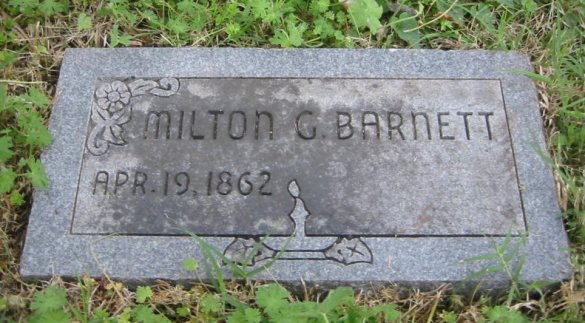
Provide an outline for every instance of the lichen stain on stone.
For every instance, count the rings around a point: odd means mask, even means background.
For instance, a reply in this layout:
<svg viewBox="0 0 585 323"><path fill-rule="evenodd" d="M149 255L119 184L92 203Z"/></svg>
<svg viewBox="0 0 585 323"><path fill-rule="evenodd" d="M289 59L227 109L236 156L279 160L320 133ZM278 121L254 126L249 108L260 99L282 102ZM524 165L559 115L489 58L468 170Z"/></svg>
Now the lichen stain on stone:
<svg viewBox="0 0 585 323"><path fill-rule="evenodd" d="M213 97L217 95L216 90L209 84L205 82L190 82L187 87L189 93L201 99L206 99L210 97Z"/></svg>

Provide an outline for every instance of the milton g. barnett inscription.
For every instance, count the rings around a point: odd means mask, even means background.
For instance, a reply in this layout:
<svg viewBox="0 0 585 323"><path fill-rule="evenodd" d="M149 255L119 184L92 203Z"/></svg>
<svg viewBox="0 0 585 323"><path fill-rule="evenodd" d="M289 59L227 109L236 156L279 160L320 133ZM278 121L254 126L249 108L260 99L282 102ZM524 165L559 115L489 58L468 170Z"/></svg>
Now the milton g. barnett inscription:
<svg viewBox="0 0 585 323"><path fill-rule="evenodd" d="M293 179L300 186L312 216L307 219L306 235L400 236L405 235L504 235L510 230L521 233L525 227L505 109L499 80L452 80L228 78L165 78L161 79L100 79L96 86L71 233L82 234L177 234L186 228L200 235L243 236L270 234L289 235L294 227L288 216L294 202L286 188Z"/></svg>
<svg viewBox="0 0 585 323"><path fill-rule="evenodd" d="M195 274L180 267L185 257L206 258L196 240L184 233L192 231L232 260L258 266L277 258L268 269L253 278L298 285L300 281L328 286L347 284L365 286L384 281L429 288L444 282L457 282L484 268L498 264L496 258L474 263L464 259L493 252L494 244L518 247L516 261L523 260L521 281L558 281L570 277L566 237L555 198L553 177L542 156L547 156L533 81L512 70L531 70L527 59L515 53L479 51L362 50L169 49L68 49L62 63L50 128L55 140L41 157L50 181L48 189L35 192L20 270L26 279L47 278L54 274L70 277L107 275L124 281L210 279L203 267ZM507 284L505 272L483 277L490 286Z"/></svg>

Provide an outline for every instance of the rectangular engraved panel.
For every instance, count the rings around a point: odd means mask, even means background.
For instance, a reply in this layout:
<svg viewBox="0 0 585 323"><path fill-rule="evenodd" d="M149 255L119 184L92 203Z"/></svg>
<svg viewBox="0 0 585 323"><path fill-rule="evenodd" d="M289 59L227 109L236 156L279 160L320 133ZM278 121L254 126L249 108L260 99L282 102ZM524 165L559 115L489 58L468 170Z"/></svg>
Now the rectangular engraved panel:
<svg viewBox="0 0 585 323"><path fill-rule="evenodd" d="M312 79L235 78L159 79L132 79L98 79L93 100L71 231L75 234L125 234L158 235L181 234L186 229L201 235L224 236L247 235L289 235L295 230L290 215L294 205L294 189L289 192L289 182L296 181L309 216L306 220L306 234L316 236L334 235L383 236L505 235L510 230L515 233L526 229L504 101L498 80Z"/></svg>

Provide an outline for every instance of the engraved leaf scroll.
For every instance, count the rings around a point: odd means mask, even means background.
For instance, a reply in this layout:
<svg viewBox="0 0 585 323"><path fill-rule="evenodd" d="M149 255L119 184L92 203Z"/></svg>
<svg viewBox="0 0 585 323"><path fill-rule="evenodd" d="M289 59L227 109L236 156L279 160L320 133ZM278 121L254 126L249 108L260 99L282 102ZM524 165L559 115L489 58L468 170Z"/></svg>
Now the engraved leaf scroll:
<svg viewBox="0 0 585 323"><path fill-rule="evenodd" d="M242 264L246 263L253 266L256 262L275 257L277 252L265 244L258 241L253 238L235 238L225 250L224 255L229 259L237 263Z"/></svg>
<svg viewBox="0 0 585 323"><path fill-rule="evenodd" d="M167 97L177 93L179 86L179 81L174 78L163 78L158 81L139 79L133 81L128 84L121 81L116 81L100 85L95 92L95 101L92 105L91 115L91 119L93 126L88 137L86 146L90 153L97 156L105 154L109 149L111 144L121 146L128 144L123 135L124 131L123 126L131 120L132 111L131 98L141 95L150 94L162 97Z"/></svg>
<svg viewBox="0 0 585 323"><path fill-rule="evenodd" d="M361 262L368 263L372 262L372 255L368 246L359 238L349 238L342 237L324 251L324 256L328 259L337 261L346 265Z"/></svg>

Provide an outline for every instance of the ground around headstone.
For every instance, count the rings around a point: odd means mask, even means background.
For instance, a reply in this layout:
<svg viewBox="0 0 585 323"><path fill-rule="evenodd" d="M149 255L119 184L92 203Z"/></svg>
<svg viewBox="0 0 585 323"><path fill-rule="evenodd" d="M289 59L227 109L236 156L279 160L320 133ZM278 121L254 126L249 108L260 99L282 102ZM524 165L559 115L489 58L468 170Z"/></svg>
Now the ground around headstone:
<svg viewBox="0 0 585 323"><path fill-rule="evenodd" d="M254 278L297 285L303 282L325 286L347 285L368 287L391 283L427 288L446 282L455 284L471 277L489 287L505 287L511 278L503 270L476 277L472 274L501 263L495 258L471 261L501 248L510 258L506 265L520 270L520 280L558 282L571 276L567 239L556 200L533 82L517 71L530 70L528 59L512 52L469 51L300 49L292 50L239 49L70 49L63 60L50 126L54 141L41 157L51 183L47 189L35 192L20 273L28 280L53 276L103 275L126 281L209 279L202 265L198 272L187 271L180 265L186 257L206 261L200 243L189 234L194 233L230 260L251 267L269 266Z"/></svg>

